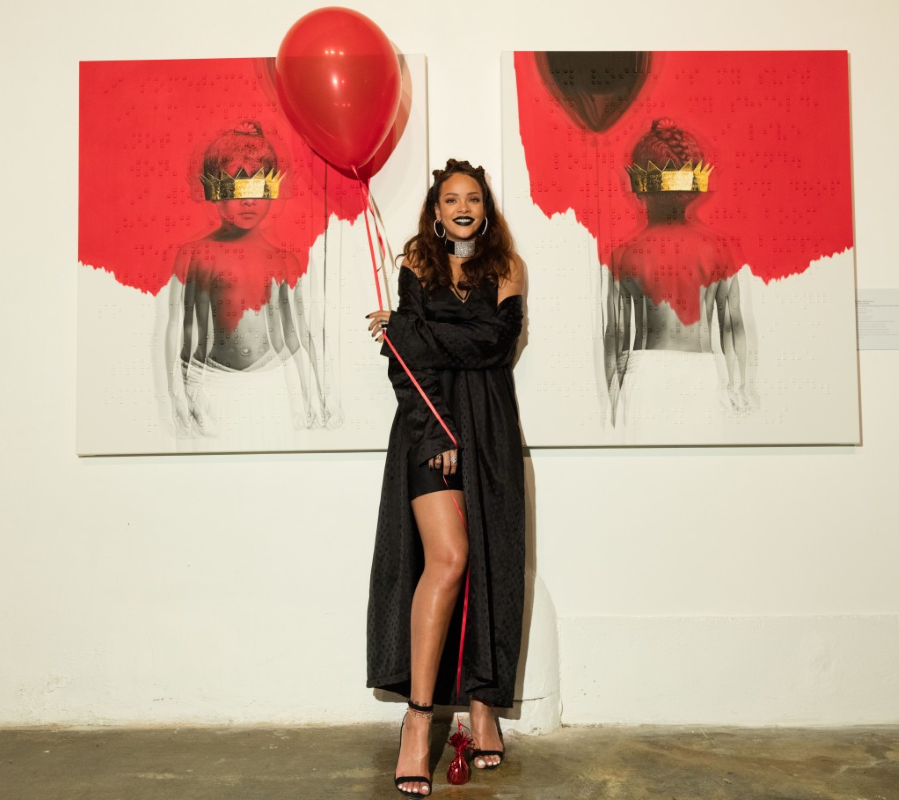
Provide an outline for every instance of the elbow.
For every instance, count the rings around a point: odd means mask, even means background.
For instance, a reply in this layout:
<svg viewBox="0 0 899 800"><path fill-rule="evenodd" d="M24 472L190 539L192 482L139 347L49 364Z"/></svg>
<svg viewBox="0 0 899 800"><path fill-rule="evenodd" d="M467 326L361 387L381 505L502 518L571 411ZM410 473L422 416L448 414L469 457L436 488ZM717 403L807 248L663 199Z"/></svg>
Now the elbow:
<svg viewBox="0 0 899 800"><path fill-rule="evenodd" d="M299 351L300 347L300 343L298 338L294 336L295 337L287 337L285 341L286 346L289 351L291 355L295 355Z"/></svg>

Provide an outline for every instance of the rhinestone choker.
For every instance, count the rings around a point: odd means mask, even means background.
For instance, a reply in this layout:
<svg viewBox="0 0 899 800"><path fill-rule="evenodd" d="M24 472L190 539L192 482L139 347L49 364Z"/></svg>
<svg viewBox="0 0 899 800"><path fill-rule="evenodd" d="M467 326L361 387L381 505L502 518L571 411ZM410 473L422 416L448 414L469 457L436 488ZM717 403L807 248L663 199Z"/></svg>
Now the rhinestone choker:
<svg viewBox="0 0 899 800"><path fill-rule="evenodd" d="M474 239L459 241L453 241L447 238L444 241L446 249L450 255L454 255L461 258L468 258L474 255L476 244Z"/></svg>

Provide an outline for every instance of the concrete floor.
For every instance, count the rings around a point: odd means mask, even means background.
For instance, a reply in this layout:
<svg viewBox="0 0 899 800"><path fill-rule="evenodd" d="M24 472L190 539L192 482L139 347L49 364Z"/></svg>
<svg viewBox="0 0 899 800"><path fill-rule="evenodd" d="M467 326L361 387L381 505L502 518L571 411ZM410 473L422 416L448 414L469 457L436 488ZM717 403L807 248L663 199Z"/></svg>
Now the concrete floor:
<svg viewBox="0 0 899 800"><path fill-rule="evenodd" d="M434 797L464 800L590 800L651 798L661 800L899 800L899 728L790 729L584 728L567 728L547 737L506 736L508 759L496 772L475 771L469 784L452 788L445 780L452 749L438 746L450 732L450 720L435 722L432 749L436 777ZM400 726L356 725L319 728L223 728L54 730L42 729L0 730L0 799L5 800L290 800L401 798L392 785Z"/></svg>

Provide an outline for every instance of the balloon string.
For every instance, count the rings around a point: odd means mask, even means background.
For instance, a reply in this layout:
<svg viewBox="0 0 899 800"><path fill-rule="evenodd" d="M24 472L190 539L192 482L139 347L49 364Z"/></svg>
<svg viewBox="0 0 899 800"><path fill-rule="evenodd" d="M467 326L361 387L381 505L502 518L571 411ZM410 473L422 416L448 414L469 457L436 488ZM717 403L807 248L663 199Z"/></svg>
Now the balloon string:
<svg viewBox="0 0 899 800"><path fill-rule="evenodd" d="M385 331L382 336L417 390L456 448L458 447L458 442L439 413L434 406L407 365L398 352L389 338ZM363 213L377 294L380 311L384 309L383 300L377 266L377 261L374 250L374 245L368 217L369 194L367 184L360 178L354 167L355 174L359 179L365 202Z"/></svg>
<svg viewBox="0 0 899 800"><path fill-rule="evenodd" d="M326 350L329 337L324 334L327 329L327 314L328 300L327 293L328 245L329 214L328 203L328 162L322 158L324 169L324 239L323 276L322 282L323 288L322 333L322 362L322 376L321 383L327 384L324 373L328 363ZM325 412L325 385L318 386L323 416ZM315 302L314 296L311 302Z"/></svg>
<svg viewBox="0 0 899 800"><path fill-rule="evenodd" d="M390 308L389 285L386 277L387 272L385 259L389 259L389 263L395 264L396 258L394 257L386 231L386 226L380 212L378 205L370 186L368 186L369 198L368 207L374 229L378 239L380 254L381 258L380 265L380 271L383 276L385 293L387 293L387 304Z"/></svg>
<svg viewBox="0 0 899 800"><path fill-rule="evenodd" d="M386 232L383 238L379 224L379 220L374 199L369 187L368 201L367 206L378 244L378 248L380 257L380 271L382 275L386 275L385 265L386 251L385 244ZM383 227L383 220L381 224Z"/></svg>
<svg viewBox="0 0 899 800"><path fill-rule="evenodd" d="M356 176L359 181L364 200L363 213L371 259L378 301L379 309L383 311L384 307L380 284L380 278L378 274L377 264L368 217L368 191L366 183L360 178L355 167L353 169ZM403 362L401 361L404 369L417 387L417 383ZM387 340L386 332L383 337ZM391 349L396 352L391 344Z"/></svg>
<svg viewBox="0 0 899 800"><path fill-rule="evenodd" d="M353 170L359 182L364 201L363 212L377 295L380 311L384 309L377 264L368 216L370 208L377 233L377 225L367 182L362 179L354 166ZM432 413L453 443L454 448L458 449L458 442L433 404L392 343L386 331L382 336ZM464 645L469 601L470 577L470 558L469 558L464 596L456 681L456 695L458 700L460 692ZM468 529L465 517L454 495L450 495L461 521L467 538L468 538ZM379 248L383 256L384 250L379 231L378 234ZM445 485L449 488L446 476L442 475Z"/></svg>
<svg viewBox="0 0 899 800"><path fill-rule="evenodd" d="M378 224L378 216L374 200L369 187L368 200L368 210L370 214L377 239L382 271L383 271L386 254L385 242Z"/></svg>
<svg viewBox="0 0 899 800"><path fill-rule="evenodd" d="M388 345L411 380L413 384L426 403L432 413L441 425L451 440L456 449L458 446L457 441L436 409L396 349L388 337L384 332L384 340Z"/></svg>
<svg viewBox="0 0 899 800"><path fill-rule="evenodd" d="M456 686L456 695L457 701L460 697L460 692L463 661L463 654L465 638L469 599L470 577L471 568L469 557L469 563L467 568L463 607L458 661L457 665ZM457 504L455 504L461 518L462 514ZM467 525L465 531L467 537ZM456 503L454 496L453 498L454 503Z"/></svg>
<svg viewBox="0 0 899 800"><path fill-rule="evenodd" d="M386 233L386 226L384 223L380 210L373 193L369 194L371 199L372 216L377 230L378 226L385 231L384 236L384 247L390 263L395 263L395 259L391 250L389 240Z"/></svg>

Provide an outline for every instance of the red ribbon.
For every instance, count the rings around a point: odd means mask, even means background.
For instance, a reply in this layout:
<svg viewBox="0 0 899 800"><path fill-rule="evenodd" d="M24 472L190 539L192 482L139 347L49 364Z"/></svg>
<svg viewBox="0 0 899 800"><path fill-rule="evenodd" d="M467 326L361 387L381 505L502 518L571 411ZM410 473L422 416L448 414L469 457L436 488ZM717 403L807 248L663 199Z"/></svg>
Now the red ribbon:
<svg viewBox="0 0 899 800"><path fill-rule="evenodd" d="M372 201L368 183L360 177L358 172L354 166L353 171L359 181L364 201L363 212L379 307L379 311L384 309L377 263L368 215L371 214L381 256L383 261L385 250L383 239L377 225L377 216ZM458 442L435 407L390 340L385 330L383 338L434 416L447 434L456 449L458 449ZM460 694L464 644L466 629L470 581L470 560L466 577L456 681L456 698ZM468 530L464 515L455 498L450 495L462 522L467 537ZM448 483L444 474L444 482L448 489Z"/></svg>

